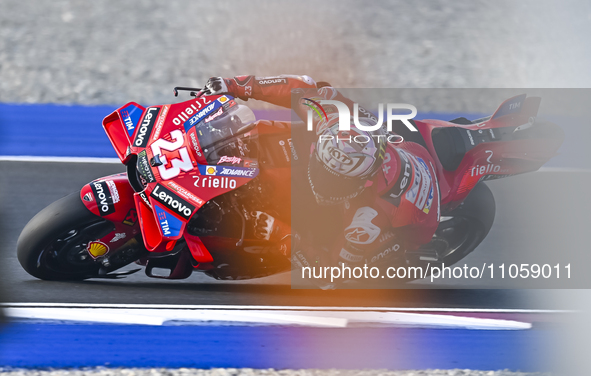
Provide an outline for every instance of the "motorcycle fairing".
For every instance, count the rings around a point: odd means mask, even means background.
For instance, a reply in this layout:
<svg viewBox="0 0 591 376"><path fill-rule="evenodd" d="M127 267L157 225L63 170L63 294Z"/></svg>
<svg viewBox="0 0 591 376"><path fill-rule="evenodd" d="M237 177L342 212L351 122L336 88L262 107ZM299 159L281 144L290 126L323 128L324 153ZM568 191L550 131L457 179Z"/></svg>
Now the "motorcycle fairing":
<svg viewBox="0 0 591 376"><path fill-rule="evenodd" d="M103 127L119 158L125 165L125 163L129 155L129 148L131 144L133 134L137 131L140 120L142 118L145 108L134 102L129 102L129 103L118 109L103 119Z"/></svg>
<svg viewBox="0 0 591 376"><path fill-rule="evenodd" d="M138 202L142 204L142 209L137 211L142 223L149 225L152 230L148 233L142 224L142 233L151 239L145 242L149 251L160 252L163 242L176 241L182 237L187 223L198 209L206 202L212 198L235 189L258 175L258 169L245 169L252 173L252 177L232 178L212 175L208 176L195 173L170 181L161 181L157 183L151 183L144 192L148 195L148 200L152 208L151 210L136 193L136 206ZM196 188L198 184L207 184L207 186L201 186L199 191ZM194 189L189 188L188 183L193 183ZM199 192L200 198L193 194L195 191Z"/></svg>
<svg viewBox="0 0 591 376"><path fill-rule="evenodd" d="M520 113L522 109L522 105L523 105L526 99L526 94L522 94L508 99L503 102L491 117L491 120L494 120L504 116L515 114L515 115ZM536 114L531 115L534 116L538 113L536 108ZM537 97L531 97L532 99ZM538 103L539 106L539 100Z"/></svg>
<svg viewBox="0 0 591 376"><path fill-rule="evenodd" d="M193 258L199 263L209 263L213 261L213 258L200 238L196 236L186 233L185 236L189 250Z"/></svg>
<svg viewBox="0 0 591 376"><path fill-rule="evenodd" d="M227 166L205 165L200 165L199 170L201 175L212 176L233 177L231 178L240 177L255 178L258 174L258 168L241 167ZM222 181L221 183L228 181Z"/></svg>
<svg viewBox="0 0 591 376"><path fill-rule="evenodd" d="M80 192L80 197L85 206L94 214L105 218L113 222L122 222L126 221L129 223L136 224L130 217L130 210L135 208L134 202L132 198L134 193L127 179L126 174L115 174L95 180L83 186Z"/></svg>
<svg viewBox="0 0 591 376"><path fill-rule="evenodd" d="M457 124L440 120L425 120L415 121L416 126L423 137L427 148L435 160L441 195L442 210L451 210L461 203L479 181L494 179L537 170L555 154L562 143L563 135L558 126L553 125L547 130L538 131L535 119L541 101L540 97L527 97L523 94L504 101L492 116L475 121L470 124Z"/></svg>
<svg viewBox="0 0 591 376"><path fill-rule="evenodd" d="M480 128L484 127L489 128L506 127L512 125L518 126L526 124L530 121L530 118L536 118L541 101L541 97L526 97L526 94L522 94L506 100L502 103L489 119L483 119L483 121L475 124L476 128Z"/></svg>
<svg viewBox="0 0 591 376"><path fill-rule="evenodd" d="M152 209L141 197L139 193L133 194L135 205L137 208L140 227L144 243L147 249L152 252L166 252L168 243L164 241L159 225L153 214ZM172 241L173 245L168 247L171 249L177 241Z"/></svg>
<svg viewBox="0 0 591 376"><path fill-rule="evenodd" d="M139 122L144 110L144 108L132 102L121 108L117 110L123 123L125 127L130 140L135 132L135 128L138 126Z"/></svg>
<svg viewBox="0 0 591 376"><path fill-rule="evenodd" d="M159 232L161 239L156 241L159 245L164 240L169 241L181 239L186 224L197 207L188 202L172 191L160 184L156 184L150 194L149 199L152 206L152 213L150 213L150 217L154 218L158 226Z"/></svg>
<svg viewBox="0 0 591 376"><path fill-rule="evenodd" d="M80 197L84 205L94 214L105 218L113 223L114 229L103 238L94 240L97 243L102 243L106 249L102 256L108 255L111 249L116 249L124 243L134 238L140 231L137 211L133 197L134 192L129 183L125 174L115 174L91 182L82 187L80 193ZM93 257L95 256L89 250L89 254Z"/></svg>
<svg viewBox="0 0 591 376"><path fill-rule="evenodd" d="M154 204L153 207L156 217L157 217L160 229L163 236L171 238L179 238L184 228L184 222L173 215L167 214L168 212L164 208L157 204Z"/></svg>
<svg viewBox="0 0 591 376"><path fill-rule="evenodd" d="M129 103L105 118L103 125L120 158L125 164L136 163L135 168L143 182L144 190L133 195L138 216L147 249L153 252L164 252L171 249L176 241L183 237L186 225L195 212L206 202L215 197L240 187L258 175L258 168L235 167L221 165L207 166L197 138L190 139L187 135L188 129L194 133L193 126L233 99L229 96L220 96L206 96L175 104L144 108L134 103ZM205 260L211 258L204 246L190 246L193 256Z"/></svg>
<svg viewBox="0 0 591 376"><path fill-rule="evenodd" d="M225 103L229 102L232 98L231 96L221 95L222 96L217 96L214 100L213 96L207 97L208 96L198 98L195 104L200 104L207 105L203 108L197 109L194 104L187 108L180 114L187 117L187 113L192 116L183 122L184 129L187 131L199 122L206 116L211 114L218 109ZM197 112L193 114L190 110L196 110ZM179 117L182 119L184 117Z"/></svg>

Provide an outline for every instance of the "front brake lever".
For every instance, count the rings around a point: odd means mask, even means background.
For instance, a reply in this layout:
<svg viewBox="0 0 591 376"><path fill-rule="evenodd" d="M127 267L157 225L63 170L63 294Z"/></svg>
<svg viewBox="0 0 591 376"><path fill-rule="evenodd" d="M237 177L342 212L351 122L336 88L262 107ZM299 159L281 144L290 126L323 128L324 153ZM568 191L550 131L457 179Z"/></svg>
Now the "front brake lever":
<svg viewBox="0 0 591 376"><path fill-rule="evenodd" d="M197 92L191 92L190 95L195 96L193 97L198 98L204 95L205 93L205 88L202 88L204 89L200 89L202 90L196 93Z"/></svg>
<svg viewBox="0 0 591 376"><path fill-rule="evenodd" d="M186 91L190 91L190 95L197 97L202 96L205 89L206 88L200 88L182 87L174 87L173 91L176 98L177 96L178 98L178 91L181 90Z"/></svg>

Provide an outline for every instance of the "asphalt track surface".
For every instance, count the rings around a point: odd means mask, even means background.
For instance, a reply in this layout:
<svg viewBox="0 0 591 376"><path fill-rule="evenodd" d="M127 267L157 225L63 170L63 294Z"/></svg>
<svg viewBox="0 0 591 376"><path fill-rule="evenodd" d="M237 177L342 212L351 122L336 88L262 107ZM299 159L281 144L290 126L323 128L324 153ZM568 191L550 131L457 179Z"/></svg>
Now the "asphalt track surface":
<svg viewBox="0 0 591 376"><path fill-rule="evenodd" d="M123 166L115 164L80 163L26 162L1 161L0 165L1 219L1 255L2 259L0 281L5 291L5 301L11 302L149 304L263 305L305 306L416 307L449 307L515 309L563 309L562 302L550 299L548 290L495 289L497 281L493 279L465 280L449 280L434 284L419 280L418 285L427 289L349 290L325 291L291 289L289 273L248 281L218 281L197 273L182 282L150 279L141 272L120 280L89 280L81 282L54 282L38 280L28 275L20 266L16 257L16 242L22 228L36 213L52 202L78 189L92 179L123 171ZM588 179L589 173L539 172L532 174L489 182L497 202L497 216L490 234L476 251L465 259L471 264L479 265L483 262L510 262L517 246L527 255L527 250L520 246L530 237L552 232L528 216L530 226L523 226L523 216L516 215L512 208L518 206L520 212L525 211L536 217L537 196L530 191L533 186L546 186L540 192L555 189L549 182L571 182L572 190L568 195L574 198L582 196L585 184L574 184ZM540 207L541 214L551 210L558 221L566 221L557 212L561 205ZM578 210L573 206L566 205L570 219L583 212L586 204ZM547 244L553 237L542 236L540 242ZM548 224L557 232L563 231L555 224ZM434 286L445 290L431 290ZM517 222L522 226L515 229ZM466 287L478 289L465 290Z"/></svg>

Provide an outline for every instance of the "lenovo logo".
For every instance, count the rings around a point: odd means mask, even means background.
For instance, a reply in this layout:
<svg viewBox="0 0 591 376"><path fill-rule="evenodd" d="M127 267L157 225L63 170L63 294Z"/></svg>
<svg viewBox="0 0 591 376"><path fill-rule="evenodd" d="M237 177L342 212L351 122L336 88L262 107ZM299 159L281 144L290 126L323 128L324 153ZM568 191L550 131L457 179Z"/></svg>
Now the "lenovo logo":
<svg viewBox="0 0 591 376"><path fill-rule="evenodd" d="M150 195L169 209L174 212L180 215L185 219L189 219L194 211L195 207L172 192L158 184L154 188Z"/></svg>
<svg viewBox="0 0 591 376"><path fill-rule="evenodd" d="M151 107L147 109L138 131L138 132L134 141L134 146L139 147L146 147L148 139L160 110L160 107Z"/></svg>
<svg viewBox="0 0 591 376"><path fill-rule="evenodd" d="M105 182L91 182L91 188L95 197L100 215L103 216L113 213L115 210L112 196Z"/></svg>
<svg viewBox="0 0 591 376"><path fill-rule="evenodd" d="M260 85L270 85L283 84L287 84L287 79L285 78L276 78L272 79L267 79L259 80L258 83Z"/></svg>

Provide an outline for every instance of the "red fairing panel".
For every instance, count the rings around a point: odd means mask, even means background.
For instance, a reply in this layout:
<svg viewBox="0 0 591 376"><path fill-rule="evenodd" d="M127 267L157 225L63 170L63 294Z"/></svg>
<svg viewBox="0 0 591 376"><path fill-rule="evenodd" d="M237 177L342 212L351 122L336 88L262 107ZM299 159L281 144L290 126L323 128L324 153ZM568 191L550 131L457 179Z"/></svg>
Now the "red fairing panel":
<svg viewBox="0 0 591 376"><path fill-rule="evenodd" d="M93 243L99 243L106 249L105 255L111 250L116 249L140 233L138 214L133 201L133 191L128 182L125 174L118 174L105 177L94 181L84 186L81 191L80 196L83 203L91 212L112 222L114 226L114 230L102 238L94 241ZM92 252L88 251L91 257L95 257Z"/></svg>
<svg viewBox="0 0 591 376"><path fill-rule="evenodd" d="M447 210L451 210L461 203L478 182L529 172L535 171L555 155L563 140L563 134L559 127L553 124L542 125L542 131L537 131L539 126L535 119L541 98L522 95L505 100L492 117L475 124L457 124L439 120L427 120L415 121L416 126L423 136L429 153L433 156L439 182L442 206ZM453 171L447 170L443 167L437 155L432 136L435 130L444 128L454 128L459 130L457 142L466 146L461 161Z"/></svg>
<svg viewBox="0 0 591 376"><path fill-rule="evenodd" d="M130 102L115 111L103 119L103 127L119 158L124 164L129 156L128 149L132 144L133 136L140 127L139 121L145 109L145 108L134 102Z"/></svg>
<svg viewBox="0 0 591 376"><path fill-rule="evenodd" d="M226 96L206 96L176 104L149 107L144 111L130 149L131 154L138 154L138 164L141 168L147 187L136 200L146 247L153 252L160 252L171 249L173 243L183 236L186 224L197 210L206 202L212 198L235 189L253 179L258 173L257 168L251 168L202 164L205 160L191 122L196 121L214 109L231 100ZM159 164L149 162L157 157L161 160ZM186 126L191 134L186 133Z"/></svg>
<svg viewBox="0 0 591 376"><path fill-rule="evenodd" d="M131 218L138 215L129 215L132 208L135 212L135 206L133 198L134 191L128 182L126 174L117 174L101 178L85 185L81 190L80 196L84 204L92 213L114 222L122 222L126 221L135 223L137 219Z"/></svg>

